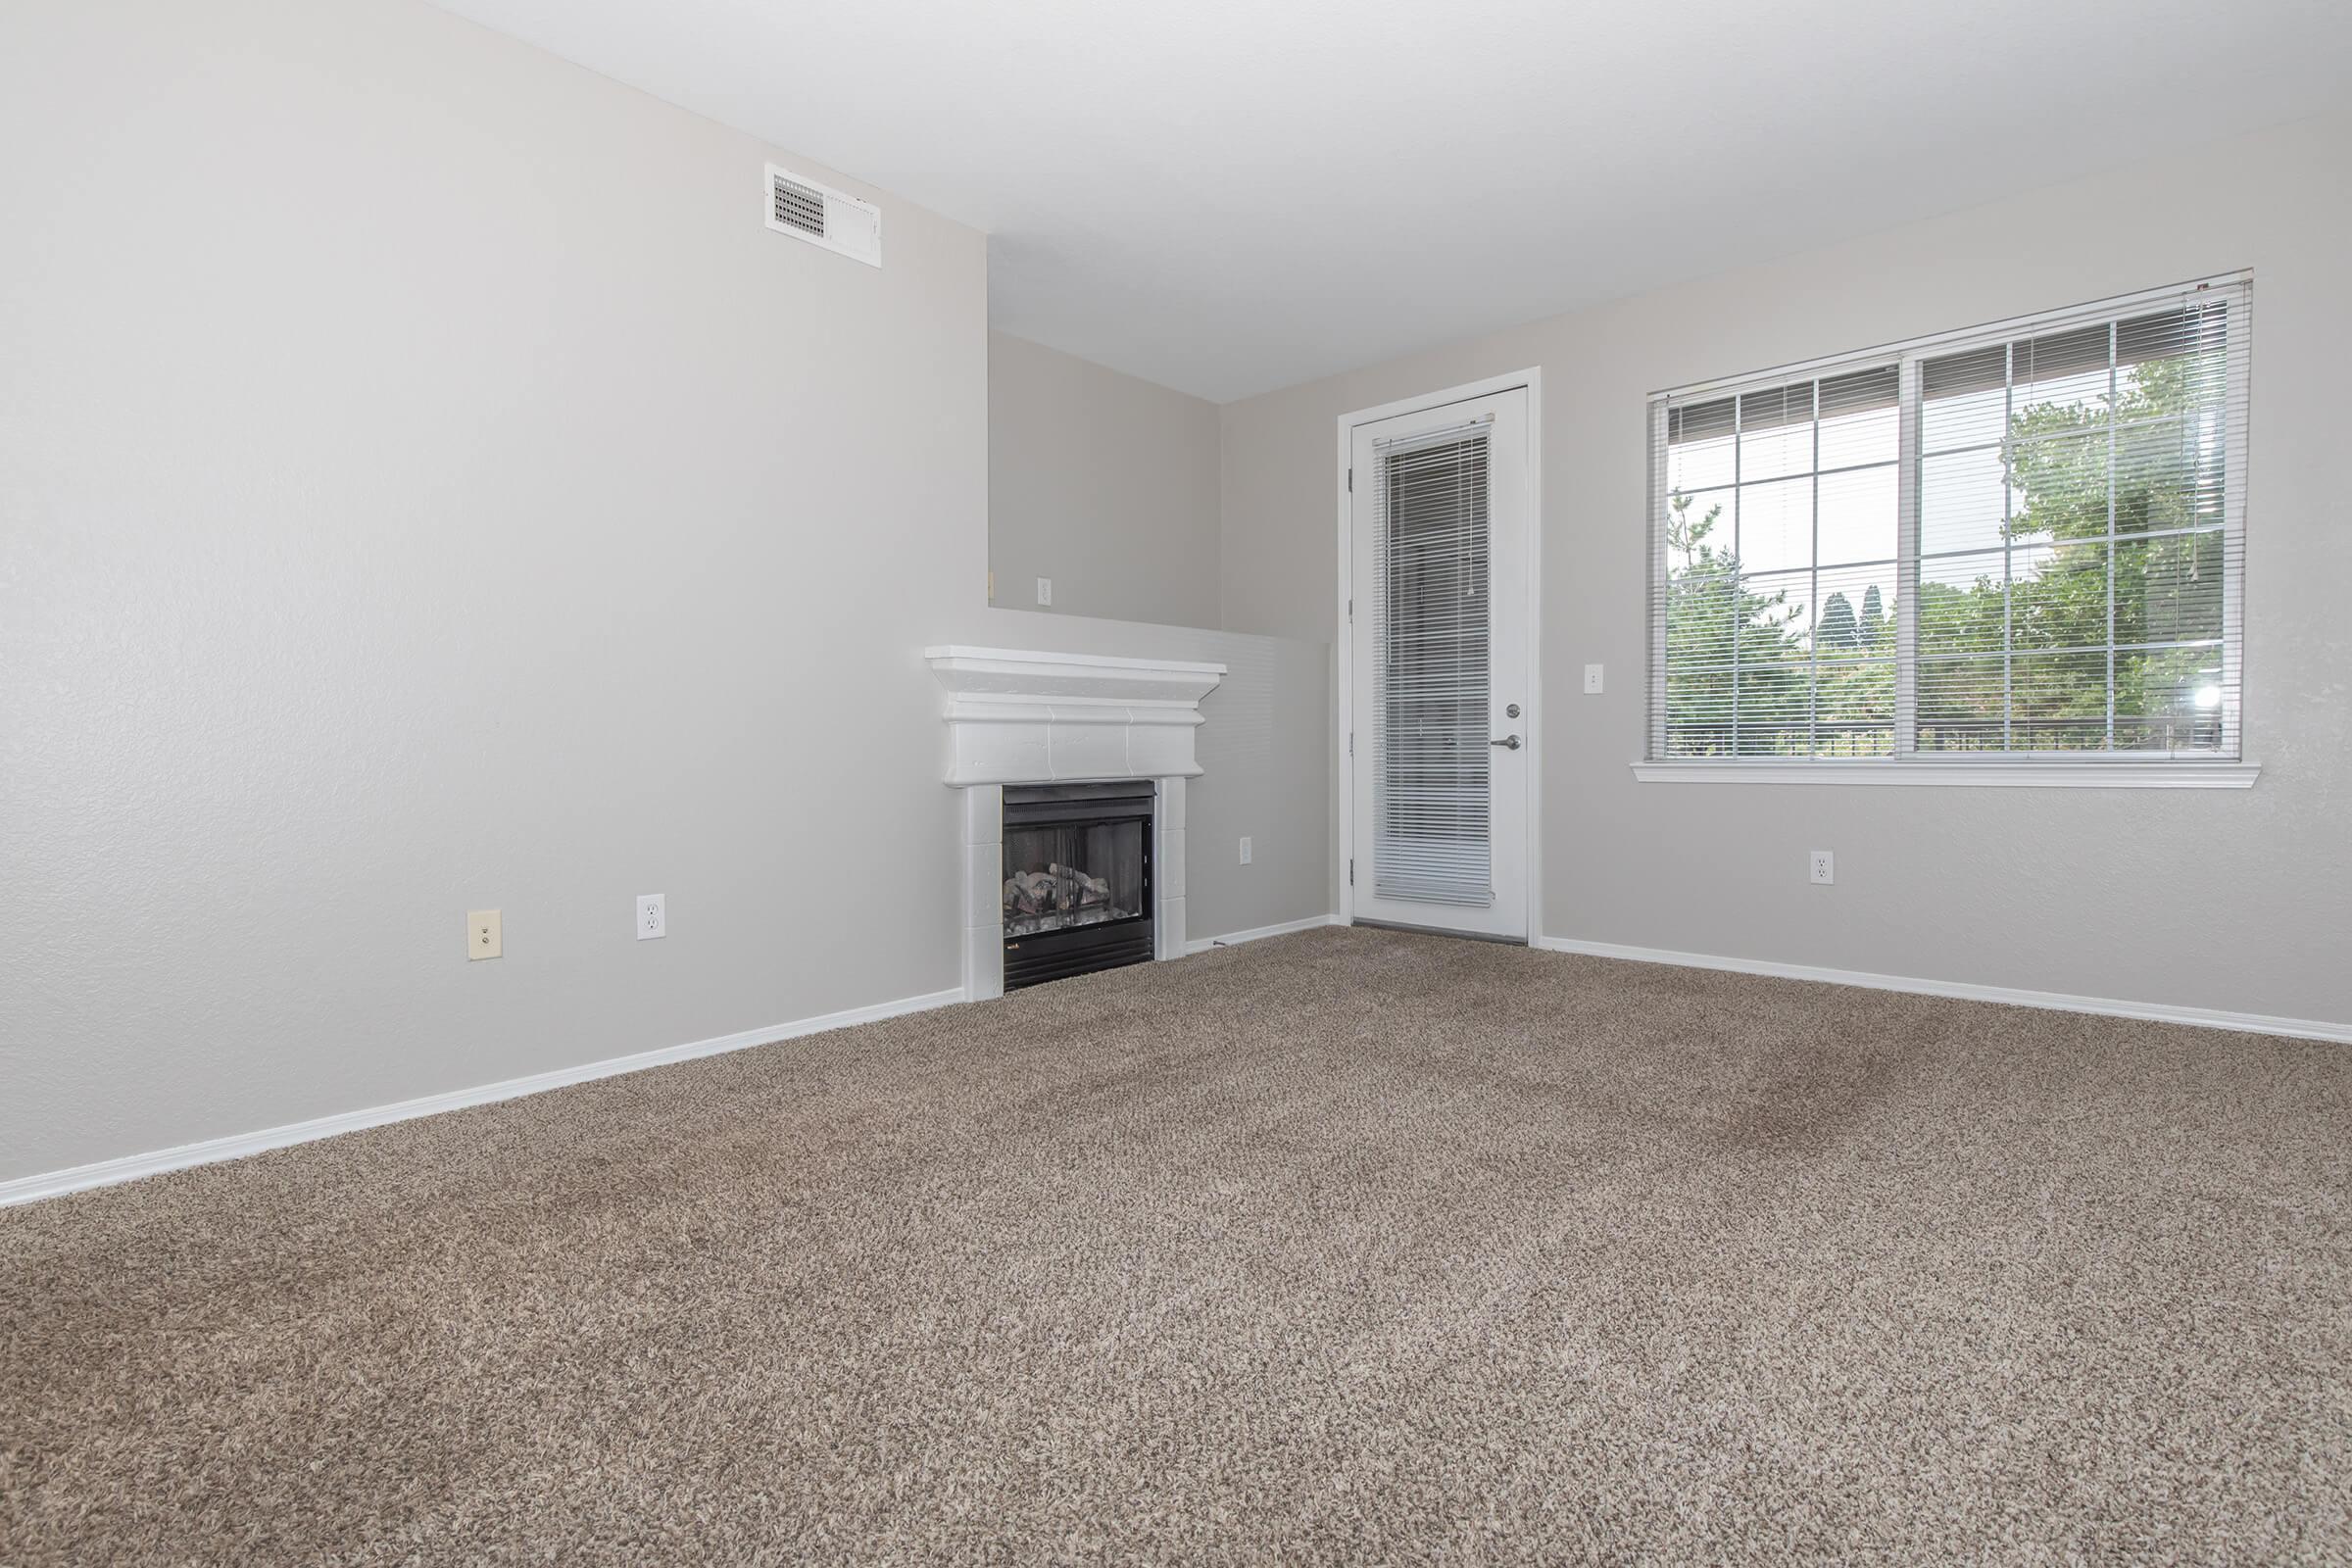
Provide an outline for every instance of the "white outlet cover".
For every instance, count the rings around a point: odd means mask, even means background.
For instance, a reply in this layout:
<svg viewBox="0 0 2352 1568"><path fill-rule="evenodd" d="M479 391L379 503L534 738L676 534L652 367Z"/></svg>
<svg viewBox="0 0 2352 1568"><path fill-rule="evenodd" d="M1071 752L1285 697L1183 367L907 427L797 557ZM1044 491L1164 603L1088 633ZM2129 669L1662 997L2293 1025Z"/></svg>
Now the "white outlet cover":
<svg viewBox="0 0 2352 1568"><path fill-rule="evenodd" d="M1584 666L1584 682L1583 689L1586 694L1599 694L1603 692L1603 665L1599 663L1589 663Z"/></svg>
<svg viewBox="0 0 2352 1568"><path fill-rule="evenodd" d="M1835 883L1835 852L1816 850L1809 853L1808 865L1809 881L1819 885L1831 885Z"/></svg>
<svg viewBox="0 0 2352 1568"><path fill-rule="evenodd" d="M1036 581L1036 603L1041 606L1051 606L1053 602L1053 580L1047 577L1038 577Z"/></svg>
<svg viewBox="0 0 2352 1568"><path fill-rule="evenodd" d="M467 911L467 956L469 960L495 959L503 956L503 929L502 912L496 909Z"/></svg>
<svg viewBox="0 0 2352 1568"><path fill-rule="evenodd" d="M638 940L662 939L666 934L665 911L665 896L662 894L639 895L637 900L636 934Z"/></svg>
<svg viewBox="0 0 2352 1568"><path fill-rule="evenodd" d="M1239 863L1246 865L1252 863L1252 839L1248 836L1242 836L1239 841Z"/></svg>

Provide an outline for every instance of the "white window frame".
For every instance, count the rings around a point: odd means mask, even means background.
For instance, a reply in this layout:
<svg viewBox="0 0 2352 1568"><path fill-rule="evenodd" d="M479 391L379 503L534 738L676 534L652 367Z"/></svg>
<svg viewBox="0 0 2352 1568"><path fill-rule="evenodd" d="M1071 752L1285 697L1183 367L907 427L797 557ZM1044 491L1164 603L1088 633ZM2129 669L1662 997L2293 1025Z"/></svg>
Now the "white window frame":
<svg viewBox="0 0 2352 1568"><path fill-rule="evenodd" d="M1919 546L1921 365L1935 355L1998 344L2058 324L2122 316L2206 288L2227 288L2250 298L2251 273L2239 271L1982 325L1656 392L1651 395L1648 533L1649 675L1644 759L1630 764L1639 781L1663 783L2244 789L2256 783L2261 765L2243 758L2242 585L2246 466L2241 416L2224 476L2224 559L2235 564L2224 580L2225 730L2238 756L2208 759L2086 753L1989 753L1959 757L1912 752L1916 726L1916 615L1908 605L1897 618L1895 754L1886 758L1697 758L1663 760L1667 652L1661 590L1668 567L1661 517L1668 503L1664 426L1670 403L1740 392L1896 362L1900 374L1901 435L1898 447L1898 570L1903 584L1916 583ZM2249 312L2233 309L2227 319L2230 408L2246 409Z"/></svg>

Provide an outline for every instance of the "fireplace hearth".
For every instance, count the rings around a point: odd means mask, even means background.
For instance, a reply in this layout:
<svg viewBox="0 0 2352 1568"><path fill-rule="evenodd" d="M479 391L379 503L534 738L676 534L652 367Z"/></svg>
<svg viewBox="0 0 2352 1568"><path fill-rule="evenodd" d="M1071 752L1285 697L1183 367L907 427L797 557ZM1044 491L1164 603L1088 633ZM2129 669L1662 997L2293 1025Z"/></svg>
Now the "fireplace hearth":
<svg viewBox="0 0 2352 1568"><path fill-rule="evenodd" d="M1154 783L1140 781L1004 787L1004 793L1003 854L1004 985L1007 991L1083 973L1150 960L1154 956L1152 867Z"/></svg>

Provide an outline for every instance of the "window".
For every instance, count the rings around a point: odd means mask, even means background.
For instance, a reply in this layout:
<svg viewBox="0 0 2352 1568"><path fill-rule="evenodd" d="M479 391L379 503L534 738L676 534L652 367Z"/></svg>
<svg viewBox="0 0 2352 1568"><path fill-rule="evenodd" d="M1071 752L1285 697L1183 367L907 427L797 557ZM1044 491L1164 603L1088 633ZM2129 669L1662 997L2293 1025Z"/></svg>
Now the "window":
<svg viewBox="0 0 2352 1568"><path fill-rule="evenodd" d="M2248 286L2242 276L2171 290L1735 382L1662 395L1653 404L1651 763L1661 776L1756 774L1741 763L1818 763L1792 772L1954 776L1953 763L2231 762L2239 757L2239 624Z"/></svg>

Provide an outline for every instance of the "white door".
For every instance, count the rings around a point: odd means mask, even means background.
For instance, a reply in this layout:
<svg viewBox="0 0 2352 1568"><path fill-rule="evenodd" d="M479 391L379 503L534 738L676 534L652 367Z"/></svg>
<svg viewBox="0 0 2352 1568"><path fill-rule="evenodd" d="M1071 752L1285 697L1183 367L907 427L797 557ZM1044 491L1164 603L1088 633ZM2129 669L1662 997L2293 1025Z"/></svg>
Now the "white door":
<svg viewBox="0 0 2352 1568"><path fill-rule="evenodd" d="M1351 906L1356 919L1523 940L1528 935L1527 854L1529 760L1531 756L1528 396L1521 387L1353 427L1350 475Z"/></svg>

